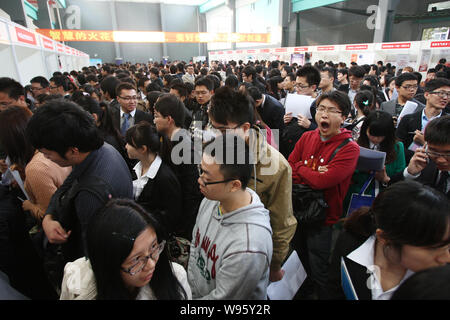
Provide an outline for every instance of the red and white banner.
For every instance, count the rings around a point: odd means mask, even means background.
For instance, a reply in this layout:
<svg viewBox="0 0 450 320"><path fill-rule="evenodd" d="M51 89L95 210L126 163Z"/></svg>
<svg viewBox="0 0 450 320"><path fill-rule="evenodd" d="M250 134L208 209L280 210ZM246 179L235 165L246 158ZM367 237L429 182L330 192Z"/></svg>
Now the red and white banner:
<svg viewBox="0 0 450 320"><path fill-rule="evenodd" d="M317 46L317 51L333 51L335 50L335 46L319 46L318 48Z"/></svg>
<svg viewBox="0 0 450 320"><path fill-rule="evenodd" d="M64 53L64 48L62 44L58 43L57 44L57 51L63 53Z"/></svg>
<svg viewBox="0 0 450 320"><path fill-rule="evenodd" d="M304 52L308 51L308 47L296 47L295 49L294 47L294 52Z"/></svg>
<svg viewBox="0 0 450 320"><path fill-rule="evenodd" d="M32 45L37 45L37 42L36 35L33 33L18 27L15 27L16 37L17 35L17 41L21 43L24 43Z"/></svg>
<svg viewBox="0 0 450 320"><path fill-rule="evenodd" d="M349 51L366 50L368 49L368 45L366 44L364 45L347 45L345 48L345 50Z"/></svg>
<svg viewBox="0 0 450 320"><path fill-rule="evenodd" d="M256 50L252 49L248 50L245 51L249 54L251 53L252 54L256 53Z"/></svg>
<svg viewBox="0 0 450 320"><path fill-rule="evenodd" d="M446 48L450 47L450 41L435 41L431 42L431 48Z"/></svg>
<svg viewBox="0 0 450 320"><path fill-rule="evenodd" d="M287 48L276 48L275 51L277 53L283 53L287 52Z"/></svg>
<svg viewBox="0 0 450 320"><path fill-rule="evenodd" d="M270 49L260 49L260 53L270 53L271 52Z"/></svg>
<svg viewBox="0 0 450 320"><path fill-rule="evenodd" d="M411 44L410 42L408 43L388 43L382 44L382 49L407 49L411 48Z"/></svg>
<svg viewBox="0 0 450 320"><path fill-rule="evenodd" d="M46 49L53 50L55 49L53 41L50 40L43 37L42 38L42 43L44 48Z"/></svg>

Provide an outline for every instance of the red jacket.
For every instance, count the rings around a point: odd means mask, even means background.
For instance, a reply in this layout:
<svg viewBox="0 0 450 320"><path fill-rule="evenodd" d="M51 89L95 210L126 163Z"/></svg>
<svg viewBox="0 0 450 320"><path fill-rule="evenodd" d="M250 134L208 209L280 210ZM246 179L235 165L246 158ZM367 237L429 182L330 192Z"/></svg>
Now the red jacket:
<svg viewBox="0 0 450 320"><path fill-rule="evenodd" d="M296 144L294 149L290 155L288 161L292 168L293 183L297 183L309 185L312 189L323 190L325 199L329 206L325 223L327 225L331 225L337 222L341 218L343 207L343 201L350 185L352 176L356 167L359 155L359 147L357 143L352 141L340 149L329 164L329 159L337 147L347 138L352 138L351 131L345 129L341 129L341 133L331 138L327 141L322 141L320 137L319 129L315 129L317 130L305 132ZM328 171L324 173L317 172L319 166L324 166L328 164Z"/></svg>

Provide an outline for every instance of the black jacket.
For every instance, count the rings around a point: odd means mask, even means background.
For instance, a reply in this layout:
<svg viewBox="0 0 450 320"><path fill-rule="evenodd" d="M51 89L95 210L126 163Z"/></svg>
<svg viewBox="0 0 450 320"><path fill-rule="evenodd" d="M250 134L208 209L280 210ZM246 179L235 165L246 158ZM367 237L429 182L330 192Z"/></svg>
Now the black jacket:
<svg viewBox="0 0 450 320"><path fill-rule="evenodd" d="M203 197L200 191L198 183L198 178L199 178L197 165L201 162L201 153L195 155L194 144L189 135L184 131L179 131L180 134L173 137L172 144L172 158L177 157L182 160L181 163L171 163L171 166L180 183L182 193L183 223L179 231L181 236L191 241L193 228L195 224L199 207Z"/></svg>
<svg viewBox="0 0 450 320"><path fill-rule="evenodd" d="M138 109L136 109L135 118L134 123L135 125L142 121L146 121L152 124L153 124L153 116L149 113L147 113ZM117 110L113 109L112 111L111 109L113 119L113 123L115 127L119 130L119 133L121 131L120 124L120 110Z"/></svg>
<svg viewBox="0 0 450 320"><path fill-rule="evenodd" d="M257 109L262 119L268 126L271 130L278 129L281 137L284 126L284 120L283 120L285 112L283 105L273 97L265 93L265 99L264 103Z"/></svg>
<svg viewBox="0 0 450 320"><path fill-rule="evenodd" d="M177 233L181 227L183 222L182 199L181 187L178 179L169 166L162 162L160 167L154 179L149 179L137 200L137 202L148 211L155 214L168 233Z"/></svg>
<svg viewBox="0 0 450 320"><path fill-rule="evenodd" d="M345 257L362 245L367 239L366 237L358 236L346 231L342 231L338 238L333 252L329 270L328 279L327 291L329 295L328 299L337 300L335 299L341 300L346 299L341 283L341 259L343 256L349 274L353 284L354 288L359 300L372 300L372 294L367 285L367 281L370 275L367 271L367 268Z"/></svg>

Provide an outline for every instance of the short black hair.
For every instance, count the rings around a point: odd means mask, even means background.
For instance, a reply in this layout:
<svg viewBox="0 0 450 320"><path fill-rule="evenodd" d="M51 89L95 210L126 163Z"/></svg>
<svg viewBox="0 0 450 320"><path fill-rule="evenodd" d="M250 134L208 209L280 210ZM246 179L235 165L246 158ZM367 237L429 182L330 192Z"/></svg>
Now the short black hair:
<svg viewBox="0 0 450 320"><path fill-rule="evenodd" d="M253 80L254 79L256 78L256 71L255 67L251 66L247 66L245 67L244 68L241 73L246 74L246 76L250 76L251 75Z"/></svg>
<svg viewBox="0 0 450 320"><path fill-rule="evenodd" d="M225 86L227 86L233 89L237 89L239 85L239 81L237 77L233 74L229 74L225 80Z"/></svg>
<svg viewBox="0 0 450 320"><path fill-rule="evenodd" d="M445 78L435 78L437 79L433 79L427 82L425 85L424 91L427 92L431 92L442 87L448 86L449 88L450 86L450 80Z"/></svg>
<svg viewBox="0 0 450 320"><path fill-rule="evenodd" d="M114 99L117 97L116 94L116 87L120 84L120 80L117 77L113 76L108 76L103 80L101 81L100 86L101 90L105 93L108 93L111 98Z"/></svg>
<svg viewBox="0 0 450 320"><path fill-rule="evenodd" d="M364 78L366 71L362 66L355 65L351 67L350 68L348 71L348 77L353 76L357 78Z"/></svg>
<svg viewBox="0 0 450 320"><path fill-rule="evenodd" d="M220 165L220 171L223 175L225 180L234 179L241 181L241 189L245 190L252 175L253 164L248 146L242 138L237 135L226 133L223 134L204 144L203 152L208 155L214 158L216 163Z"/></svg>
<svg viewBox="0 0 450 320"><path fill-rule="evenodd" d="M214 91L218 89L219 88L221 84L220 83L221 80L214 74L210 74L205 77L209 79L213 82L214 86Z"/></svg>
<svg viewBox="0 0 450 320"><path fill-rule="evenodd" d="M261 91L257 87L253 86L250 87L246 89L247 93L252 97L254 101L259 100L263 98Z"/></svg>
<svg viewBox="0 0 450 320"><path fill-rule="evenodd" d="M43 89L49 87L49 82L45 77L41 76L36 76L30 80L30 83L39 83Z"/></svg>
<svg viewBox="0 0 450 320"><path fill-rule="evenodd" d="M170 89L176 90L181 97L183 97L187 98L188 95L186 87L183 82L179 83L173 83L170 85Z"/></svg>
<svg viewBox="0 0 450 320"><path fill-rule="evenodd" d="M214 84L212 80L206 77L200 77L202 78L198 78L195 82L195 84L194 88L198 86L205 86L209 91L213 91L214 89Z"/></svg>
<svg viewBox="0 0 450 320"><path fill-rule="evenodd" d="M167 93L160 95L157 101L154 106L155 111L159 112L163 117L169 116L173 118L175 123L176 127L180 128L183 127L185 120L185 107L182 101L176 96L172 94Z"/></svg>
<svg viewBox="0 0 450 320"><path fill-rule="evenodd" d="M326 67L322 69L321 72L327 72L330 78L335 78L336 76L335 77L336 70L333 68L330 67Z"/></svg>
<svg viewBox="0 0 450 320"><path fill-rule="evenodd" d="M6 94L11 98L17 100L20 96L24 96L25 92L24 88L20 83L15 80L11 78L6 77L2 77L1 79L0 77L0 92L2 92Z"/></svg>
<svg viewBox="0 0 450 320"><path fill-rule="evenodd" d="M103 139L101 134L95 123L93 116L73 102L62 99L58 100L50 100L37 110L30 120L27 127L27 134L33 146L37 149L44 148L56 152L63 158L65 158L65 154L70 147L74 147L78 148L80 152L89 152L99 149L103 144Z"/></svg>
<svg viewBox="0 0 450 320"><path fill-rule="evenodd" d="M90 74L86 76L86 81L89 82L91 81L98 82L98 77L94 74Z"/></svg>
<svg viewBox="0 0 450 320"><path fill-rule="evenodd" d="M352 103L351 103L349 98L347 94L343 92L339 91L335 91L327 92L320 95L317 99L316 105L319 106L321 102L322 101L326 99L327 99L335 103L341 111L343 116L347 117L351 110Z"/></svg>
<svg viewBox="0 0 450 320"><path fill-rule="evenodd" d="M68 82L70 81L67 77L63 76L55 76L51 78L50 81L56 83L54 84L58 87L62 86L64 91L68 91L69 89L69 84Z"/></svg>
<svg viewBox="0 0 450 320"><path fill-rule="evenodd" d="M425 131L425 141L430 144L440 145L441 146L446 145L450 145L450 115L446 115L438 118L434 119L427 124Z"/></svg>
<svg viewBox="0 0 450 320"><path fill-rule="evenodd" d="M229 122L240 124L248 122L252 126L254 123L253 101L252 103L249 96L233 90L227 87L220 87L215 93L211 100L211 104L209 110L209 115L214 121L225 125Z"/></svg>
<svg viewBox="0 0 450 320"><path fill-rule="evenodd" d="M122 90L136 90L136 87L132 84L128 82L121 82L116 88L116 96L120 96Z"/></svg>
<svg viewBox="0 0 450 320"><path fill-rule="evenodd" d="M295 81L296 79L296 75L292 72L291 72L286 75L287 76L285 77L290 79L290 81Z"/></svg>
<svg viewBox="0 0 450 320"><path fill-rule="evenodd" d="M307 82L309 86L316 85L316 87L318 87L321 81L321 77L319 69L315 67L309 65L305 66L304 66L297 71L296 76L297 77L305 77Z"/></svg>
<svg viewBox="0 0 450 320"><path fill-rule="evenodd" d="M413 80L418 81L417 77L415 74L408 72L407 72L399 75L396 79L395 83L397 87L403 86L401 85L406 81L411 81Z"/></svg>

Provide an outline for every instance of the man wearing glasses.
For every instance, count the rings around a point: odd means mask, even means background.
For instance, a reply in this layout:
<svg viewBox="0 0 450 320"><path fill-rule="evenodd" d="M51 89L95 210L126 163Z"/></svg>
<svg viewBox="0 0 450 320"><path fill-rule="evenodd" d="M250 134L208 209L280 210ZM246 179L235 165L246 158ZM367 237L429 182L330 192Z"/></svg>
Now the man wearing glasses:
<svg viewBox="0 0 450 320"><path fill-rule="evenodd" d="M426 100L426 106L423 110L407 115L402 118L396 131L396 135L403 143L407 149L405 153L406 159L406 163L408 163L414 154L415 148L425 145L425 141L423 132L427 124L435 118L440 117L449 113L447 106L450 100L450 80L443 78L438 78L429 81L426 83L424 96Z"/></svg>
<svg viewBox="0 0 450 320"><path fill-rule="evenodd" d="M50 84L48 80L45 77L41 76L37 76L30 80L32 96L36 99L39 95L44 94L50 94L49 89Z"/></svg>
<svg viewBox="0 0 450 320"><path fill-rule="evenodd" d="M153 123L153 119L152 115L143 111L136 109L138 99L136 89L133 85L129 83L123 82L118 85L116 89L117 100L120 104L120 110L113 110L113 118L114 124L119 131L121 132L122 136L125 136L127 130L132 126L142 121L148 121L149 123Z"/></svg>
<svg viewBox="0 0 450 320"><path fill-rule="evenodd" d="M400 180L407 179L415 179L423 184L428 185L446 194L449 199L450 193L450 183L449 179L450 163L450 115L446 115L437 118L429 122L425 130L425 146L421 148L417 148L408 166L404 171L402 175L393 178L393 183Z"/></svg>
<svg viewBox="0 0 450 320"><path fill-rule="evenodd" d="M264 206L256 192L247 187L251 179L253 168L249 148L239 136L229 133L218 136L205 146L201 163L199 167L199 175L198 182L201 191L205 198L201 203L193 233L188 268L188 280L194 299L215 300L265 300L267 296L267 287L269 283L269 273L272 254L272 231L270 223L269 212Z"/></svg>
<svg viewBox="0 0 450 320"><path fill-rule="evenodd" d="M416 94L418 87L418 80L416 76L412 73L403 73L395 79L395 83L398 94L398 98L385 102L381 103L380 109L387 112L397 119L407 101L412 101L418 105L415 111L420 111L426 107L414 98Z"/></svg>

